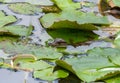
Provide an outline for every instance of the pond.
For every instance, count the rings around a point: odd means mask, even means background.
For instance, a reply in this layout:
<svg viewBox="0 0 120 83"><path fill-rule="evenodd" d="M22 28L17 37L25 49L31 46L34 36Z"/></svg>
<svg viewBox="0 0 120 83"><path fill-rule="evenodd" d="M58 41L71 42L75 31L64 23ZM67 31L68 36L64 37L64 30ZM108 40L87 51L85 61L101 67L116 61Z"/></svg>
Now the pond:
<svg viewBox="0 0 120 83"><path fill-rule="evenodd" d="M0 63L1 67L0 72L0 83L9 83L7 82L14 83L82 83L83 80L88 82L95 81L102 83L109 83L109 79L107 80L105 79L108 74L115 71L118 74L119 69L112 70L110 67L116 68L116 64L119 63L113 61L117 59L112 59L112 54L115 55L119 54L119 49L114 49L115 45L113 45L114 39L116 38L116 34L119 30L120 24L118 19L111 15L107 14L107 16L103 16L102 13L106 12L105 10L108 6L102 9L100 1L107 3L102 0L65 0L65 4L56 0L53 0L56 6L58 7L54 7L52 2L48 0L35 1L31 0L2 0L0 4L0 17L4 19L3 24L0 18L1 24L0 28L6 28L0 30L1 43L0 47ZM98 67L98 72L93 73L93 79L83 75L83 73L90 75L90 71L97 71ZM83 70L78 66L80 65L84 70L84 65L89 67L85 67L86 71L80 71L76 68ZM18 30L16 29L7 29L11 26L17 26ZM90 61L93 66L96 62L95 67L87 65ZM110 58L113 63L108 62L106 57ZM17 41L13 41L16 37L21 37ZM101 57L98 57L96 52L101 54ZM107 71L104 76L102 71ZM101 73L100 77L95 75ZM96 55L92 60L92 56L91 55ZM116 39L117 45L120 45ZM109 72L105 69L103 68L108 68ZM82 65L79 61L84 62ZM103 59L105 62L99 61ZM5 39L10 38L10 41ZM9 17L14 19L7 19ZM13 40L11 45L11 38ZM111 55L107 53L110 51ZM102 76L105 77L103 81ZM93 59L96 61L91 62ZM42 68L38 68L39 65ZM52 74L51 71L55 71ZM47 72L44 74L41 72ZM75 64L73 63L79 63L80 64ZM119 7L120 4L116 6ZM11 21L7 23L8 20ZM24 28L25 29L21 29L21 27ZM85 56L87 59L84 59ZM91 57L87 57L87 56L91 56ZM83 59L79 58L83 57ZM4 59L3 62L1 60ZM113 77L115 74L113 73ZM47 79L48 81L44 81ZM7 67L6 65L7 62Z"/></svg>

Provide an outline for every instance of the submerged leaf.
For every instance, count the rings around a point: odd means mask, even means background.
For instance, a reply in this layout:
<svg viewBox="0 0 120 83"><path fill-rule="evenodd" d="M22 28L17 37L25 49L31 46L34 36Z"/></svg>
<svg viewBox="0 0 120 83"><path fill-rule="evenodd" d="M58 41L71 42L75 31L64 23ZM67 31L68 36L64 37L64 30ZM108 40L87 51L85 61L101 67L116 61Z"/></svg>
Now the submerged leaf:
<svg viewBox="0 0 120 83"><path fill-rule="evenodd" d="M61 38L67 42L69 44L79 44L81 42L89 41L90 40L97 39L98 36L92 32L88 31L83 31L75 29L68 29L65 28L61 29L51 29L53 30L49 29L51 30L48 29L47 31L50 36L55 39L57 38ZM88 34L83 34L86 33Z"/></svg>

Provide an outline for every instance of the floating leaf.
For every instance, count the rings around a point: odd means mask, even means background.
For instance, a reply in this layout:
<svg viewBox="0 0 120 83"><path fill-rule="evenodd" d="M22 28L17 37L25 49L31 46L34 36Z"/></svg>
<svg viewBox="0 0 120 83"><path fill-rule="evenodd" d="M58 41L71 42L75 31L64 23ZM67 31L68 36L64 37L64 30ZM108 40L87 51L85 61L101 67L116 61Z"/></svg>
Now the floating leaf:
<svg viewBox="0 0 120 83"><path fill-rule="evenodd" d="M64 64L69 65L67 66L63 65L62 63L61 65L62 61L58 60L60 61L56 61L57 64L62 67L72 72L76 75L82 80L88 82L90 82L103 79L106 78L107 78L116 74L115 72L119 73L120 72L116 72L120 69L118 68L118 70L114 69L115 70L111 69L108 68L116 68L117 66L114 64L110 62L109 63L109 59L105 57L99 56L85 56L80 58L76 58L66 59L64 62ZM112 73L111 74L111 75L108 74ZM72 66L72 70L71 68Z"/></svg>
<svg viewBox="0 0 120 83"><path fill-rule="evenodd" d="M48 29L53 28L51 29L58 28L71 28L75 29L90 30L94 30L98 28L91 24L109 24L109 22L107 18L108 17L101 17L94 15L96 14L90 13L84 13L79 11L73 10L70 11L63 11L57 14L58 13L50 13L43 16L40 20L42 24L45 28L50 28ZM89 21L88 19L89 17Z"/></svg>
<svg viewBox="0 0 120 83"><path fill-rule="evenodd" d="M32 5L28 3L16 3L14 4L10 4L9 7L11 10L17 13L22 14L28 14L32 15L38 13L38 12L42 12L42 9L36 6Z"/></svg>
<svg viewBox="0 0 120 83"><path fill-rule="evenodd" d="M120 47L120 30L117 34L117 35L114 41L114 45L117 47Z"/></svg>
<svg viewBox="0 0 120 83"><path fill-rule="evenodd" d="M103 80L107 83L119 83L120 81L120 75L118 75L113 77L112 77L108 79Z"/></svg>
<svg viewBox="0 0 120 83"><path fill-rule="evenodd" d="M45 62L41 60L40 61L30 62L22 63L20 66L20 68L34 70L34 71L38 70L42 70L47 68L52 67L52 66ZM23 57L23 59L24 59L24 58Z"/></svg>
<svg viewBox="0 0 120 83"><path fill-rule="evenodd" d="M60 78L64 78L68 76L69 75L68 72L67 72L63 70L61 70L53 71L54 67L53 67L39 71L35 71L33 75L35 78L39 78L43 80L53 81L54 80Z"/></svg>
<svg viewBox="0 0 120 83"><path fill-rule="evenodd" d="M29 36L31 33L33 29L33 27L31 27L31 26L27 28L28 27L17 25L13 25L11 26L7 26L0 28L0 33L1 35L4 34L12 35L17 36Z"/></svg>
<svg viewBox="0 0 120 83"><path fill-rule="evenodd" d="M0 49L2 49L7 53L15 55L13 54L17 55L15 54L31 54L36 55L34 56L38 58L36 59L58 59L62 57L62 54L57 52L58 51L54 48L49 47L47 48L48 47L43 47L31 45L26 45L18 44L4 43L4 42L0 44Z"/></svg>
<svg viewBox="0 0 120 83"><path fill-rule="evenodd" d="M74 10L78 8L80 8L80 3L75 3L71 0L51 0L56 4L57 4L58 7L62 10L70 9L71 11L73 9Z"/></svg>
<svg viewBox="0 0 120 83"><path fill-rule="evenodd" d="M23 2L29 3L35 5L49 5L47 6L52 5L54 4L49 0L33 0L35 1L31 0L26 0L22 1L16 0L15 1L11 0L0 0L0 2L6 3L10 3Z"/></svg>
<svg viewBox="0 0 120 83"><path fill-rule="evenodd" d="M3 2L8 3L13 1L11 0L0 0L0 2Z"/></svg>
<svg viewBox="0 0 120 83"><path fill-rule="evenodd" d="M114 56L109 56L109 58L111 61L112 62L115 64L120 66L120 58L119 54Z"/></svg>
<svg viewBox="0 0 120 83"><path fill-rule="evenodd" d="M88 56L103 56L104 57L113 56L113 57L120 54L120 50L116 48L101 48L97 47L97 48L92 49L87 52Z"/></svg>
<svg viewBox="0 0 120 83"><path fill-rule="evenodd" d="M53 2L63 11L59 13L50 13L43 16L40 20L42 24L45 28L72 28L86 30L92 30L97 29L96 27L91 24L110 24L107 18L108 17L102 16L104 17L97 16L93 13L84 13L76 10L77 7L78 9L78 4L80 3L75 3L71 0L57 1L59 0L53 0ZM90 28L89 29L86 25L86 27L82 24L88 24L92 27ZM89 17L89 21L88 19ZM52 20L49 20L50 19Z"/></svg>
<svg viewBox="0 0 120 83"><path fill-rule="evenodd" d="M5 16L4 12L2 11L0 11L0 18Z"/></svg>
<svg viewBox="0 0 120 83"><path fill-rule="evenodd" d="M3 42L7 42L5 41L9 42L7 41L12 42L16 42L20 39L19 38L18 36L13 36L5 35L1 35L0 38L0 43Z"/></svg>
<svg viewBox="0 0 120 83"><path fill-rule="evenodd" d="M49 5L53 5L53 3L49 0L25 0L25 2L27 2L31 4L38 5L45 5L45 6Z"/></svg>
<svg viewBox="0 0 120 83"><path fill-rule="evenodd" d="M17 19L13 16L12 15L6 16L1 10L0 13L0 28L6 25L17 21Z"/></svg>
<svg viewBox="0 0 120 83"><path fill-rule="evenodd" d="M35 49L34 51L34 48L32 53L39 59L60 59L62 56L62 54L57 52L57 50L53 48L49 47L51 48L46 48L45 47L41 48L37 49L39 50Z"/></svg>

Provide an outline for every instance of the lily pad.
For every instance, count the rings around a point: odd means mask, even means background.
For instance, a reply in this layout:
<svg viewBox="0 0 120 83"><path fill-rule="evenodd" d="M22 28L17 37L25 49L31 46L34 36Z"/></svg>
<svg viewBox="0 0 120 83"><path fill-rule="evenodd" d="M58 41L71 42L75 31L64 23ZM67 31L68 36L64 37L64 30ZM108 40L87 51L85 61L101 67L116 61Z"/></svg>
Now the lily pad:
<svg viewBox="0 0 120 83"><path fill-rule="evenodd" d="M101 56L83 56L85 57L77 58L66 59L64 62L60 60L56 61L57 64L62 67L68 70L69 70L79 77L79 78L85 82L90 82L98 80L101 80L112 76L116 74L116 71L118 74L119 67L118 70L114 69L114 70L110 68L114 68L118 67L114 64L110 62L109 63L109 59ZM69 66L67 66L67 67L60 63L63 63ZM112 73L111 74L111 75L108 74Z"/></svg>
<svg viewBox="0 0 120 83"><path fill-rule="evenodd" d="M99 24L101 25L106 24L110 24L107 18L108 17L103 16L103 17L96 16L95 14L91 13L85 13L78 11L74 10L68 11L70 10L65 11L65 10L59 13L49 13L43 16L40 20L41 24L42 22L43 27L50 29L59 28L71 28L75 29L90 30L94 30L98 28L91 24ZM88 26L89 24L90 28ZM89 17L89 21L88 19Z"/></svg>
<svg viewBox="0 0 120 83"><path fill-rule="evenodd" d="M31 4L38 5L45 5L46 6L53 5L52 1L50 0L25 0L25 2L27 2Z"/></svg>
<svg viewBox="0 0 120 83"><path fill-rule="evenodd" d="M50 47L48 48L42 47L44 48L40 47L42 48L37 49L39 50L35 49L34 51L34 48L32 53L38 58L36 59L50 59L48 60L53 59L53 60L60 59L62 56L62 54L56 51L58 50L55 49Z"/></svg>
<svg viewBox="0 0 120 83"><path fill-rule="evenodd" d="M116 39L115 37L114 43L115 47L118 47L119 49L120 45L120 30L117 34Z"/></svg>
<svg viewBox="0 0 120 83"><path fill-rule="evenodd" d="M27 14L31 15L35 14L39 12L42 12L42 9L39 7L32 5L28 3L17 3L13 4L10 4L8 7L13 11L20 14Z"/></svg>
<svg viewBox="0 0 120 83"><path fill-rule="evenodd" d="M52 67L52 65L50 65L47 63L41 60L40 61L30 62L22 63L20 66L20 68L32 70L36 71L37 70L41 70L46 69Z"/></svg>
<svg viewBox="0 0 120 83"><path fill-rule="evenodd" d="M0 0L0 2L7 3L11 3L20 2L24 2L29 3L35 5L45 5L50 6L48 5L53 5L53 3L49 0L33 0L35 1L31 0L18 1L20 0L16 1L10 0Z"/></svg>
<svg viewBox="0 0 120 83"><path fill-rule="evenodd" d="M4 35L0 35L0 42L7 42L5 41L9 42L7 41L12 42L16 42L20 39L19 38L18 36L14 36Z"/></svg>
<svg viewBox="0 0 120 83"><path fill-rule="evenodd" d="M114 56L109 56L109 59L115 64L120 66L120 58L119 54Z"/></svg>
<svg viewBox="0 0 120 83"><path fill-rule="evenodd" d="M69 73L63 70L59 70L53 71L54 67L53 67L39 71L35 71L33 74L35 78L39 78L43 80L53 81L54 80L60 78L64 78L68 76L69 74Z"/></svg>
<svg viewBox="0 0 120 83"><path fill-rule="evenodd" d="M6 16L1 10L0 12L0 28L11 23L13 23L17 21L17 20L14 16L10 15Z"/></svg>
<svg viewBox="0 0 120 83"><path fill-rule="evenodd" d="M114 56L112 57L119 55L120 54L120 50L116 48L101 48L97 47L93 49L92 49L87 52L88 56L104 56L102 57Z"/></svg>
<svg viewBox="0 0 120 83"><path fill-rule="evenodd" d="M0 2L3 2L8 3L13 1L11 0L0 0Z"/></svg>
<svg viewBox="0 0 120 83"><path fill-rule="evenodd" d="M74 10L78 8L80 8L80 3L76 3L71 0L51 0L56 4L57 4L58 7L62 10L71 9L69 10Z"/></svg>
<svg viewBox="0 0 120 83"><path fill-rule="evenodd" d="M14 55L19 54L31 54L36 55L34 56L38 59L51 59L55 60L61 58L62 56L62 54L58 52L57 51L55 48L48 47L47 49L47 47L43 47L31 45L26 45L18 44L4 43L4 42L0 44L0 49L2 49L7 53Z"/></svg>
<svg viewBox="0 0 120 83"><path fill-rule="evenodd" d="M117 75L111 78L103 80L107 83L119 83L120 81L120 75Z"/></svg>
<svg viewBox="0 0 120 83"><path fill-rule="evenodd" d="M31 33L33 29L33 27L29 26L31 27L28 27L20 25L13 25L11 26L7 26L0 28L0 35L5 35L5 34L9 35L18 36L29 36Z"/></svg>

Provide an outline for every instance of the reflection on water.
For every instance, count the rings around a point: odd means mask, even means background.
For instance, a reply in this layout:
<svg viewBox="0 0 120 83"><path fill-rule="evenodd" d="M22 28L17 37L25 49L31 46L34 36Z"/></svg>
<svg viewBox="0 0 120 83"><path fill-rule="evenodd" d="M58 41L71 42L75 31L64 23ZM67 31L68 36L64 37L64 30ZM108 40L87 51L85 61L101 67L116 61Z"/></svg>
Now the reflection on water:
<svg viewBox="0 0 120 83"><path fill-rule="evenodd" d="M49 82L37 79L35 79L32 77L32 73L27 72L23 71L18 71L16 72L11 70L5 69L0 69L0 83L58 83L58 80L52 81L54 82ZM27 74L29 75L26 75Z"/></svg>
<svg viewBox="0 0 120 83"><path fill-rule="evenodd" d="M27 72L21 71L16 72L5 69L0 69L0 83L24 83L25 79L25 73ZM32 78L32 74L30 73L26 80L26 83L48 83L48 82L37 80L36 80Z"/></svg>

